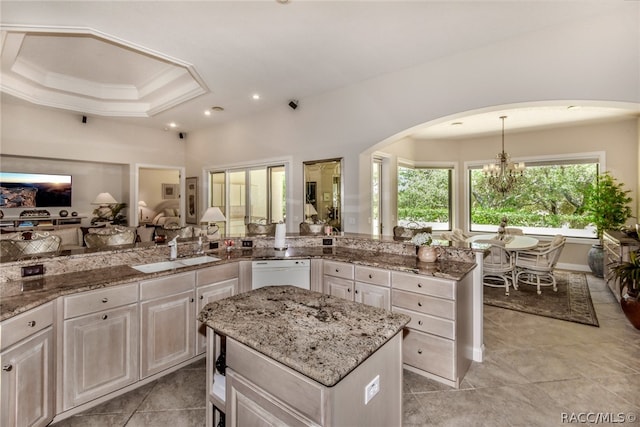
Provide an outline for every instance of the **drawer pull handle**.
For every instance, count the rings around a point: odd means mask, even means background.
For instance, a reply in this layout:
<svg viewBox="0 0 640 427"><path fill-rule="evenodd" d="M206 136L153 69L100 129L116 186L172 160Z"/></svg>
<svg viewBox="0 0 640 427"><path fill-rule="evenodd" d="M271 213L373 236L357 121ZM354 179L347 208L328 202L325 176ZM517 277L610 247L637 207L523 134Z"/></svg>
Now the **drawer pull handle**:
<svg viewBox="0 0 640 427"><path fill-rule="evenodd" d="M108 301L108 297L107 299L106 297L101 300L102 303L107 303Z"/></svg>
<svg viewBox="0 0 640 427"><path fill-rule="evenodd" d="M368 278L369 276L369 279L371 279L373 278L373 274L369 274Z"/></svg>
<svg viewBox="0 0 640 427"><path fill-rule="evenodd" d="M204 296L202 295L200 295L199 299L202 300L204 299Z"/></svg>
<svg viewBox="0 0 640 427"><path fill-rule="evenodd" d="M36 321L30 321L26 324L30 327L35 327L36 325Z"/></svg>
<svg viewBox="0 0 640 427"><path fill-rule="evenodd" d="M420 302L418 302L418 306L421 307L422 307L422 303Z"/></svg>
<svg viewBox="0 0 640 427"><path fill-rule="evenodd" d="M105 314L102 316L102 320L105 320L109 317L107 316L109 315Z"/></svg>
<svg viewBox="0 0 640 427"><path fill-rule="evenodd" d="M422 354L422 350L420 348L418 351L418 354Z"/></svg>
<svg viewBox="0 0 640 427"><path fill-rule="evenodd" d="M335 270L336 274L337 273L340 271L337 267Z"/></svg>
<svg viewBox="0 0 640 427"><path fill-rule="evenodd" d="M420 319L418 322L419 325L422 325L423 323L422 319L421 321Z"/></svg>
<svg viewBox="0 0 640 427"><path fill-rule="evenodd" d="M190 301L192 304L195 300L195 298L191 298Z"/></svg>
<svg viewBox="0 0 640 427"><path fill-rule="evenodd" d="M11 364L7 364L9 365L4 365L2 368L2 370L6 372L10 372L12 369L13 368Z"/></svg>
<svg viewBox="0 0 640 427"><path fill-rule="evenodd" d="M418 288L421 288L422 286L421 282L420 284L419 282L417 285Z"/></svg>

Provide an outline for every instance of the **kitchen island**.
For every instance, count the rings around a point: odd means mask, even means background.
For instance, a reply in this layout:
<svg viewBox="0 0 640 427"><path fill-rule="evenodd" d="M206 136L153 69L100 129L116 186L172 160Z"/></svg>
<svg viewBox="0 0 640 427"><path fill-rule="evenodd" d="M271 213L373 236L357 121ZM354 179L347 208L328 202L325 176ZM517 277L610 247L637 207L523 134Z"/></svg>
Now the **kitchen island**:
<svg viewBox="0 0 640 427"><path fill-rule="evenodd" d="M356 425L379 426L402 425L402 328L411 320L408 316L291 286L270 286L210 303L199 313L199 320L207 325L207 380L208 408L207 425L213 425L213 406L226 414L227 426L270 424L281 422L290 425ZM219 382L222 377L215 374L215 363L224 347L226 359L224 399L214 395L215 377Z"/></svg>

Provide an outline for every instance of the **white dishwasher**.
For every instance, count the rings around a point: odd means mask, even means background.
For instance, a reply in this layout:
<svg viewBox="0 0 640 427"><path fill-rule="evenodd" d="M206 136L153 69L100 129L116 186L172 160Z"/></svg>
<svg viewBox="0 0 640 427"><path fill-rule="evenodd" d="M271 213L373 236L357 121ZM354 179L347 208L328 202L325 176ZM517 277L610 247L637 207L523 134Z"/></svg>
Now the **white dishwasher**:
<svg viewBox="0 0 640 427"><path fill-rule="evenodd" d="M297 260L278 260L252 261L252 289L257 289L265 286L276 285L290 285L306 289L310 289L310 260L306 259L301 259Z"/></svg>

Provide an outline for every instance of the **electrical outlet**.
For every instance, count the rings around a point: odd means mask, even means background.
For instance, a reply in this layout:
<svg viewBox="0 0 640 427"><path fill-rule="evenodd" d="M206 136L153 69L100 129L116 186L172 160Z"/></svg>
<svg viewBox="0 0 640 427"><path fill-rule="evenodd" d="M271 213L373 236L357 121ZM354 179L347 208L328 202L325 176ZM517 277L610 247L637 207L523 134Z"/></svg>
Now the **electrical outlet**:
<svg viewBox="0 0 640 427"><path fill-rule="evenodd" d="M28 277L38 275L43 275L44 273L44 265L42 264L38 264L34 265L21 267L21 276L24 277Z"/></svg>
<svg viewBox="0 0 640 427"><path fill-rule="evenodd" d="M365 406L380 390L379 375L377 375L370 383L366 385L365 390L364 400Z"/></svg>
<svg viewBox="0 0 640 427"><path fill-rule="evenodd" d="M331 238L323 238L322 244L325 246L331 246L333 242L333 239Z"/></svg>
<svg viewBox="0 0 640 427"><path fill-rule="evenodd" d="M242 247L247 248L251 248L253 245L253 241L251 240L242 240Z"/></svg>
<svg viewBox="0 0 640 427"><path fill-rule="evenodd" d="M219 242L215 241L217 242L209 242L209 249L211 250L220 248L219 247Z"/></svg>

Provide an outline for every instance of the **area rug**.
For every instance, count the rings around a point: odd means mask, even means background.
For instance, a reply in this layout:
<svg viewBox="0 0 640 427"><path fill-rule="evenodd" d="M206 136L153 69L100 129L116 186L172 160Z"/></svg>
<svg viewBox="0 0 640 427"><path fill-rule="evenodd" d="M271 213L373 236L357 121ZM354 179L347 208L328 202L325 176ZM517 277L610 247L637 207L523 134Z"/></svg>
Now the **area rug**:
<svg viewBox="0 0 640 427"><path fill-rule="evenodd" d="M591 298L586 278L583 273L556 270L554 274L556 278L558 291L554 292L551 287L543 287L541 296L537 294L535 286L520 284L518 290L510 289L510 295L506 296L503 288L484 286L484 304L547 317L599 327L598 322Z"/></svg>

